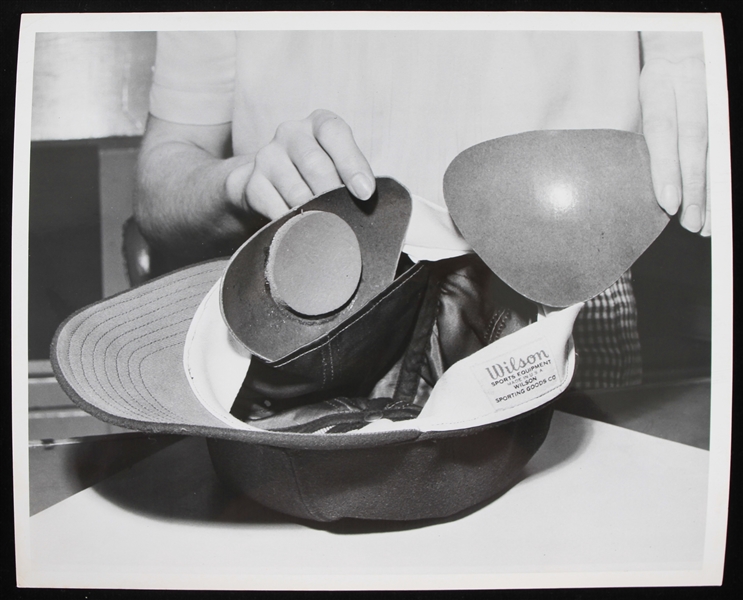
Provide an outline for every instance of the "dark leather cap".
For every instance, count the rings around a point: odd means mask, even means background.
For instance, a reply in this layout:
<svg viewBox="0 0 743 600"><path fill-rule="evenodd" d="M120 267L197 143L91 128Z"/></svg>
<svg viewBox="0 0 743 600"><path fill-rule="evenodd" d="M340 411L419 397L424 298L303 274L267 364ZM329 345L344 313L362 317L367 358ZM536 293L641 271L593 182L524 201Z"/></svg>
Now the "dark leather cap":
<svg viewBox="0 0 743 600"><path fill-rule="evenodd" d="M216 470L229 485L265 505L298 517L321 521L349 518L394 520L431 519L447 517L495 497L507 490L543 441L549 429L553 406L549 403L518 418L483 427L447 433L427 433L410 442L383 444L370 448L347 448L348 434L379 418L400 421L416 418L436 382L451 365L534 321L537 306L507 288L475 255L469 255L420 266L428 273L425 297L417 314L414 331L397 362L376 384L373 391L350 387L348 397L336 394L316 395L313 402L256 415L250 424L278 433L322 434L327 441L323 448L302 450L209 439L209 448ZM394 335L395 329L381 313L379 322L369 315L369 323ZM358 370L359 359L343 365L352 374ZM376 355L368 354L360 362L374 362ZM278 375L273 382L279 388L285 380Z"/></svg>

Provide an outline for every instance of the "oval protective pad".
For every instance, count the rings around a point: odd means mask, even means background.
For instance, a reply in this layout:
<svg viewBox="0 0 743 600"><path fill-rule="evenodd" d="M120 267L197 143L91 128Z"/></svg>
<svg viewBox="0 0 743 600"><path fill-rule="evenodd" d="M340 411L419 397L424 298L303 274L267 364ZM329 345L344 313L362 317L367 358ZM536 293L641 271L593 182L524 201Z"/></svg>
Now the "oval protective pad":
<svg viewBox="0 0 743 600"><path fill-rule="evenodd" d="M669 220L656 201L652 185L648 152L644 136L616 130L560 130L528 132L487 141L465 150L452 161L444 176L444 196L454 222L479 256L504 282L529 299L552 307L564 307L588 300L613 284L662 232Z"/></svg>
<svg viewBox="0 0 743 600"><path fill-rule="evenodd" d="M376 178L376 193L367 201L356 200L344 186L325 193L272 222L256 233L233 255L224 275L221 290L221 307L226 324L237 340L252 354L270 364L284 359L339 327L393 283L412 208L412 200L407 190L392 178ZM294 313L272 296L265 273L271 243L278 230L290 219L308 211L324 211L340 217L353 231L358 241L362 264L361 277L354 295L342 309L330 315L312 318ZM311 270L303 275L312 279L317 274ZM325 241L318 238L317 243L321 245Z"/></svg>

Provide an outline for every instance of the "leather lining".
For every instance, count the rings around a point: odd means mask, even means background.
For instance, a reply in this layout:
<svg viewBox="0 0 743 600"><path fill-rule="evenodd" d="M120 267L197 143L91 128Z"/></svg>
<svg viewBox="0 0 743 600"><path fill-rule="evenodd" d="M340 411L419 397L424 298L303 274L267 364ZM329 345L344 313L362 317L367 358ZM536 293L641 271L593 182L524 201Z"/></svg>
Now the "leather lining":
<svg viewBox="0 0 743 600"><path fill-rule="evenodd" d="M336 355L334 339L325 340L321 352L306 353L301 364L271 365L254 358L230 413L256 427L273 431L344 433L364 426L369 422L370 412L379 414L375 417L396 420L415 419L425 404L432 388L448 367L498 339L536 320L536 305L516 294L494 275L476 255L467 255L432 263L423 263L414 268L425 274L423 287L415 288L415 294L402 293L407 287L401 286L381 303L388 309L379 315L372 311L359 315L355 327L350 326L346 333L353 335L357 352L360 345L364 360L351 360L339 351L331 375L328 370L329 357ZM401 343L393 356L389 355L391 336L396 332ZM394 390L391 396L374 397L374 391L380 387ZM416 311L411 311L410 301L417 298ZM399 336L401 323L407 328L404 336ZM379 377L388 379L380 386Z"/></svg>

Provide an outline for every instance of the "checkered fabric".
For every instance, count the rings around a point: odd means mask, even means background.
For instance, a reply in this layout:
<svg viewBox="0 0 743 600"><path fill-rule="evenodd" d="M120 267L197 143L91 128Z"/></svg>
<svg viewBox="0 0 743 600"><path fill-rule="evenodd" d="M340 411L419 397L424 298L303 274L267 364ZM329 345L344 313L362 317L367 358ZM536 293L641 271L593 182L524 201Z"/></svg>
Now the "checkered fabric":
<svg viewBox="0 0 743 600"><path fill-rule="evenodd" d="M574 386L581 389L590 389L640 384L642 380L642 370L641 351L637 323L637 309L629 270L618 281L604 292L589 301L581 311L576 321L573 332L578 358L577 370L573 382Z"/></svg>

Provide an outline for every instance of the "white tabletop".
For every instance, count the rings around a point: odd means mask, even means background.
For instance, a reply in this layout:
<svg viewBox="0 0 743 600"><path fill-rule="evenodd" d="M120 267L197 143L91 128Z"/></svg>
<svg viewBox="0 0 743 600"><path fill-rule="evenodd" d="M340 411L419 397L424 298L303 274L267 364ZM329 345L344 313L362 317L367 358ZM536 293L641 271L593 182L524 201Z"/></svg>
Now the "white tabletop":
<svg viewBox="0 0 743 600"><path fill-rule="evenodd" d="M395 525L312 525L287 518L227 493L216 482L203 439L189 438L168 447L130 468L31 517L29 571L33 585L84 587L251 588L432 588L492 587L519 585L520 575L529 574L529 585L545 585L550 576L562 585L590 584L609 573L619 583L632 573L657 578L657 572L695 571L703 564L708 464L708 451L556 411L548 439L528 466L524 479L502 497L462 517L425 526Z"/></svg>

